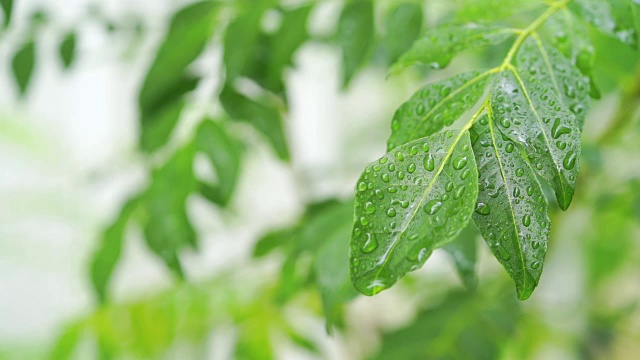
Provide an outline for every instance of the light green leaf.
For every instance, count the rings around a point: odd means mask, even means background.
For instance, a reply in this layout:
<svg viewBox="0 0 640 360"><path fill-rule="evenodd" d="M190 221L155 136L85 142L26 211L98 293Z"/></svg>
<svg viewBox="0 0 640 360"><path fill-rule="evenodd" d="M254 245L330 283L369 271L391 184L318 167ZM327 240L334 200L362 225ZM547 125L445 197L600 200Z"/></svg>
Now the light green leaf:
<svg viewBox="0 0 640 360"><path fill-rule="evenodd" d="M447 25L430 30L426 35L416 41L413 45L392 67L390 71L391 75L397 73L409 66L420 63L431 66L433 68L438 69L446 67L455 56L464 51L476 48L485 47L491 45L496 45L508 39L515 34L515 29L470 23L462 25Z"/></svg>
<svg viewBox="0 0 640 360"><path fill-rule="evenodd" d="M465 112L474 106L483 93L491 72L480 73L476 71L469 71L455 76L451 78L427 85L418 91L397 110L391 123L392 133L388 141L387 147L388 151L402 144L431 135L445 127L450 125Z"/></svg>
<svg viewBox="0 0 640 360"><path fill-rule="evenodd" d="M636 47L638 46L638 35L636 31L633 16L633 4L628 0L574 0L577 7L577 11L581 16L592 24L600 31L605 34L613 36L626 44Z"/></svg>
<svg viewBox="0 0 640 360"><path fill-rule="evenodd" d="M254 128L265 136L280 159L287 161L289 160L289 152L285 134L282 117L278 109L272 104L267 103L266 101L262 102L255 101L237 92L228 85L222 91L220 95L220 100L226 112L235 120L240 121L244 121L252 125Z"/></svg>
<svg viewBox="0 0 640 360"><path fill-rule="evenodd" d="M139 94L139 104L141 120L141 145L144 150L150 152L165 144L177 122L181 111L181 106L177 105L182 102L185 94L191 91L197 86L199 79L188 73L188 66L199 56L206 46L213 32L216 22L217 4L213 1L201 1L187 6L179 11L173 16L170 27L147 74ZM153 129L157 127L162 130Z"/></svg>
<svg viewBox="0 0 640 360"><path fill-rule="evenodd" d="M30 84L35 66L36 56L36 51L35 42L31 39L21 45L21 46L13 56L12 61L12 66L13 76L19 91L20 96L24 96L26 93Z"/></svg>
<svg viewBox="0 0 640 360"><path fill-rule="evenodd" d="M84 329L84 324L80 323L77 323L66 326L56 340L55 344L48 359L55 360L63 360L74 359L73 355L79 345L82 333Z"/></svg>
<svg viewBox="0 0 640 360"><path fill-rule="evenodd" d="M477 259L477 244L476 239L478 234L478 230L472 222L470 222L460 234L457 239L445 245L443 249L448 252L453 259L458 273L465 287L470 290L475 290L478 284L478 280L475 267Z"/></svg>
<svg viewBox="0 0 640 360"><path fill-rule="evenodd" d="M351 242L351 278L356 289L366 295L373 295L393 285L401 276L422 266L433 250L453 240L467 224L474 209L477 196L477 171L468 132L450 130L402 145L375 162L369 164L358 181L355 210L355 221Z"/></svg>
<svg viewBox="0 0 640 360"><path fill-rule="evenodd" d="M423 22L423 12L422 7L417 4L411 3L400 3L389 11L385 19L385 30L384 44L388 54L388 62L393 63L404 53L411 48L411 46L420 34Z"/></svg>
<svg viewBox="0 0 640 360"><path fill-rule="evenodd" d="M1 6L4 14L4 21L3 25L6 29L11 22L11 21L13 10L13 0L0 0L0 8Z"/></svg>
<svg viewBox="0 0 640 360"><path fill-rule="evenodd" d="M76 53L76 33L72 31L65 34L59 46L59 55L63 65L66 70L71 67L75 59Z"/></svg>
<svg viewBox="0 0 640 360"><path fill-rule="evenodd" d="M270 231L262 236L256 243L253 250L253 258L260 258L266 256L276 249L291 245L299 234L299 228L295 226L293 227Z"/></svg>
<svg viewBox="0 0 640 360"><path fill-rule="evenodd" d="M117 218L104 232L98 248L94 254L91 262L90 273L93 287L99 302L104 303L108 301L108 285L119 260L120 259L127 225L133 212L134 212L139 203L139 198L135 197L126 202L123 206Z"/></svg>
<svg viewBox="0 0 640 360"><path fill-rule="evenodd" d="M554 190L560 208L566 210L571 202L575 189L576 179L578 172L581 146L579 125L574 115L564 107L551 88L542 82L547 80L539 74L545 69L535 69L534 75L527 68L521 73L513 68L509 68L497 77L491 92L491 106L497 127L513 141L523 145L536 173L548 181ZM535 54L522 54L522 56L535 56Z"/></svg>
<svg viewBox="0 0 640 360"><path fill-rule="evenodd" d="M237 140L231 137L221 125L211 120L205 120L201 124L197 132L196 138L197 150L203 152L207 157L215 169L217 180L215 188L217 190L216 203L226 206L230 200L236 187L240 173L241 159L242 154Z"/></svg>
<svg viewBox="0 0 640 360"><path fill-rule="evenodd" d="M498 130L491 116L483 116L472 128L475 139L473 146L479 173L479 187L478 202L473 218L480 231L492 252L515 282L518 296L521 300L529 298L539 281L547 248L550 226L547 201L541 187L531 166L523 157L517 145L511 141Z"/></svg>
<svg viewBox="0 0 640 360"><path fill-rule="evenodd" d="M372 47L375 32L374 23L373 2L369 0L354 0L346 3L339 19L336 37L342 52L343 65L342 84L345 89L355 74L365 63Z"/></svg>
<svg viewBox="0 0 640 360"><path fill-rule="evenodd" d="M499 21L503 21L507 18L516 14L533 11L545 5L545 2L541 0L528 0L524 2L521 0L458 0L457 3L455 17L457 21L491 21L495 22Z"/></svg>
<svg viewBox="0 0 640 360"><path fill-rule="evenodd" d="M525 80L530 77L541 83L546 84L554 91L557 98L561 101L565 108L569 109L575 116L581 129L582 129L587 112L590 106L589 87L589 79L585 76L565 57L552 47L545 46L539 38L531 38L524 42L515 59L515 66L522 71Z"/></svg>

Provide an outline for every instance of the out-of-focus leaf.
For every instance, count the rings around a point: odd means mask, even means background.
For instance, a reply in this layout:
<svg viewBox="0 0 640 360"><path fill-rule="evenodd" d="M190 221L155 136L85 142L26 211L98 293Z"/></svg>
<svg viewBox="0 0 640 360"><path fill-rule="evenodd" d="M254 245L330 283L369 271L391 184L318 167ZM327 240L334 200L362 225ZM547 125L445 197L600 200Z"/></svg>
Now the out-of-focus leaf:
<svg viewBox="0 0 640 360"><path fill-rule="evenodd" d="M622 42L633 47L638 47L638 35L636 31L634 17L634 8L637 4L633 4L631 0L575 0L575 8L577 13L596 27L600 31L604 33L615 37Z"/></svg>
<svg viewBox="0 0 640 360"><path fill-rule="evenodd" d="M34 40L30 39L21 46L13 56L12 61L12 66L13 76L21 96L25 96L32 78L33 72L35 67L36 55L36 48Z"/></svg>
<svg viewBox="0 0 640 360"><path fill-rule="evenodd" d="M76 56L76 33L72 31L65 34L59 46L59 55L65 69L71 68Z"/></svg>
<svg viewBox="0 0 640 360"><path fill-rule="evenodd" d="M144 231L149 248L165 262L167 266L179 276L183 275L178 256L179 251L185 247L197 248L197 236L192 226L187 213L186 204L189 194L197 190L197 184L193 171L193 161L196 147L190 144L177 151L169 161L161 167L153 171L151 184L145 195L144 200L147 216L144 226Z"/></svg>
<svg viewBox="0 0 640 360"><path fill-rule="evenodd" d="M251 99L237 92L228 85L222 91L220 95L220 100L226 112L235 120L240 121L244 121L252 125L254 128L265 136L280 159L287 161L289 160L289 152L283 125L282 117L278 109L273 105L266 102L259 102Z"/></svg>
<svg viewBox="0 0 640 360"><path fill-rule="evenodd" d="M269 324L262 318L252 319L241 326L240 333L236 343L234 358L240 360L270 360L275 359L271 342L271 333L268 326Z"/></svg>
<svg viewBox="0 0 640 360"><path fill-rule="evenodd" d="M497 297L485 298L477 294L451 293L440 304L427 309L418 314L414 322L401 329L385 334L382 340L382 347L380 351L374 358L382 360L391 359L484 359L488 360L500 358L501 349L516 328L519 312L519 305L512 296L501 295Z"/></svg>
<svg viewBox="0 0 640 360"><path fill-rule="evenodd" d="M10 24L12 16L13 10L13 0L0 0L0 8L1 6L4 14L4 27L6 28Z"/></svg>
<svg viewBox="0 0 640 360"><path fill-rule="evenodd" d="M373 295L392 286L403 275L422 266L432 251L455 239L469 221L475 207L478 191L476 162L471 147L469 133L465 130L449 130L402 145L376 161L368 164L357 185L355 209L355 224L352 232L350 257L352 282L357 290L366 295Z"/></svg>
<svg viewBox="0 0 640 360"><path fill-rule="evenodd" d="M472 129L476 138L473 147L480 175L478 201L473 218L478 228L495 256L515 282L518 297L523 300L529 298L538 283L543 268L550 228L547 201L532 167L521 154L518 147L499 132L491 116L485 116L475 123Z"/></svg>
<svg viewBox="0 0 640 360"><path fill-rule="evenodd" d="M422 38L418 39L408 51L402 55L398 61L392 67L389 73L394 74L414 64L421 63L436 69L445 68L455 56L464 51L499 44L508 39L515 34L516 30L514 29L495 26L473 24L455 25L448 25L436 28L428 32Z"/></svg>
<svg viewBox="0 0 640 360"><path fill-rule="evenodd" d="M477 239L478 231L474 224L470 222L464 230L460 234L457 239L445 245L443 249L449 253L455 264L458 273L465 287L469 290L475 290L478 284L478 280L476 272L477 250Z"/></svg>
<svg viewBox="0 0 640 360"><path fill-rule="evenodd" d="M501 21L515 14L528 12L544 6L545 2L541 0L529 0L525 2L518 0L458 0L456 8L455 19L460 22L465 22L472 21L476 22L481 21Z"/></svg>
<svg viewBox="0 0 640 360"><path fill-rule="evenodd" d="M385 19L386 30L384 42L388 55L388 62L393 63L404 53L411 48L411 46L418 37L421 31L423 20L423 10L418 4L410 3L401 3L390 10Z"/></svg>
<svg viewBox="0 0 640 360"><path fill-rule="evenodd" d="M398 108L391 123L392 132L387 144L387 152L398 146L417 139L432 135L446 126L450 125L465 112L474 106L483 94L491 72L480 73L476 71L470 71L432 84L428 84L419 90L407 101Z"/></svg>
<svg viewBox="0 0 640 360"><path fill-rule="evenodd" d="M66 326L58 337L52 350L50 356L50 360L67 360L72 358L81 338L81 335L84 329L84 324L79 323L77 324L73 324Z"/></svg>
<svg viewBox="0 0 640 360"><path fill-rule="evenodd" d="M241 161L240 147L236 140L229 135L223 126L211 120L205 120L201 124L198 130L196 138L197 149L205 154L215 169L217 178L215 198L207 197L211 200L218 200L214 202L225 207L228 204L235 189L239 177Z"/></svg>
<svg viewBox="0 0 640 360"><path fill-rule="evenodd" d="M257 242L253 250L253 257L258 258L266 256L276 249L281 247L290 245L297 237L300 231L297 225L293 227L270 231L261 237Z"/></svg>
<svg viewBox="0 0 640 360"><path fill-rule="evenodd" d="M373 42L375 31L374 24L373 1L367 0L354 0L347 3L341 13L338 23L338 27L336 37L342 52L342 82L343 88L346 88L355 74L365 63L369 54Z"/></svg>
<svg viewBox="0 0 640 360"><path fill-rule="evenodd" d="M173 18L169 29L146 76L139 95L139 105L141 117L141 145L144 150L150 152L165 144L177 122L182 108L183 96L197 86L199 79L188 74L187 68L202 52L209 40L216 24L216 12L218 7L215 1L201 1L187 6L176 13Z"/></svg>
<svg viewBox="0 0 640 360"><path fill-rule="evenodd" d="M139 203L139 198L136 197L129 200L124 204L116 220L106 229L102 235L101 242L91 261L90 274L93 287L99 302L104 304L108 299L108 285L121 255L127 224L132 214L135 210Z"/></svg>
<svg viewBox="0 0 640 360"><path fill-rule="evenodd" d="M264 14L265 8L263 2L258 2L246 7L242 6L241 11L228 26L225 33L223 41L224 45L224 52L223 59L226 70L226 79L227 83L231 83L236 78L245 73L247 67L251 65L250 61L254 59L261 28L261 20Z"/></svg>

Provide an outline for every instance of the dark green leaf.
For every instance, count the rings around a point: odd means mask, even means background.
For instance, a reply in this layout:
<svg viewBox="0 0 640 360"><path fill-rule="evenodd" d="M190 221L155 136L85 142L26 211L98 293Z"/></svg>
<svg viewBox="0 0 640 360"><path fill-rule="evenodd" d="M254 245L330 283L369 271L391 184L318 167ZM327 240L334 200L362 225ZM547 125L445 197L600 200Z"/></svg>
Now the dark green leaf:
<svg viewBox="0 0 640 360"><path fill-rule="evenodd" d="M542 272L544 258L546 253L550 227L547 201L532 167L523 157L517 145L508 139L497 129L492 116L485 116L475 123L472 129L477 137L473 144L473 148L480 175L478 201L473 218L493 254L504 267L516 283L518 297L523 300L529 297L537 285Z"/></svg>
<svg viewBox="0 0 640 360"><path fill-rule="evenodd" d="M388 55L388 62L393 63L404 53L411 48L411 46L418 37L421 31L423 20L423 11L420 5L412 3L401 3L390 10L385 19L386 30L384 42Z"/></svg>
<svg viewBox="0 0 640 360"><path fill-rule="evenodd" d="M267 103L266 101L262 102L255 101L237 92L227 85L222 91L220 95L220 100L226 112L235 120L244 121L252 125L254 128L265 136L280 159L287 161L289 160L289 152L284 131L282 117L277 108L272 104Z"/></svg>
<svg viewBox="0 0 640 360"><path fill-rule="evenodd" d="M205 120L201 124L198 130L196 139L197 149L205 154L215 169L217 180L215 188L216 191L215 202L223 206L227 205L236 187L240 172L241 158L240 146L237 141L229 135L223 127L214 121L210 120Z"/></svg>
<svg viewBox="0 0 640 360"><path fill-rule="evenodd" d="M13 11L13 0L0 0L0 5L2 8L4 15L4 26L6 29L11 22L12 15Z"/></svg>
<svg viewBox="0 0 640 360"><path fill-rule="evenodd" d="M468 132L450 130L408 143L390 152L379 160L368 165L358 181L355 211L356 220L351 239L351 277L356 289L366 295L373 295L391 286L403 275L422 266L433 250L453 240L467 224L473 212L477 196L477 171Z"/></svg>
<svg viewBox="0 0 640 360"><path fill-rule="evenodd" d="M245 73L252 60L256 58L255 54L260 34L261 26L261 20L264 14L265 8L263 4L254 4L240 13L227 27L223 41L224 45L224 52L223 59L226 69L227 83L233 83L233 80Z"/></svg>
<svg viewBox="0 0 640 360"><path fill-rule="evenodd" d="M346 88L355 74L366 63L373 41L375 32L374 25L373 2L369 0L355 0L347 3L342 12L339 19L336 37L342 52L343 67L342 70L342 82L343 88Z"/></svg>
<svg viewBox="0 0 640 360"><path fill-rule="evenodd" d="M477 244L476 240L478 231L473 223L469 222L467 226L460 234L457 239L445 245L443 249L448 252L453 259L458 273L463 283L468 290L473 290L477 287L478 281L475 267L477 259Z"/></svg>
<svg viewBox="0 0 640 360"><path fill-rule="evenodd" d="M417 63L421 63L437 69L446 67L454 57L463 51L498 44L506 40L515 34L515 29L501 27L472 24L444 26L431 30L424 36L416 41L413 45L392 67L390 71L392 74L397 73L409 66Z"/></svg>
<svg viewBox="0 0 640 360"><path fill-rule="evenodd" d="M65 69L67 69L71 67L75 59L76 53L76 33L72 31L66 34L61 42L59 46L59 55Z"/></svg>
<svg viewBox="0 0 640 360"><path fill-rule="evenodd" d="M125 203L116 219L104 232L99 247L92 257L90 272L93 287L98 299L100 303L105 303L108 299L108 285L121 255L125 235L128 221L138 205L140 199L136 198L132 198Z"/></svg>
<svg viewBox="0 0 640 360"><path fill-rule="evenodd" d="M35 41L30 40L21 45L21 46L13 56L12 65L13 76L21 96L25 96L32 78L33 72L35 67L36 55Z"/></svg>
<svg viewBox="0 0 640 360"><path fill-rule="evenodd" d="M139 95L139 105L141 116L141 143L143 149L150 152L165 144L177 122L182 106L183 96L196 87L199 79L188 74L187 68L201 53L209 41L216 23L216 11L218 7L214 1L201 1L187 6L174 15L169 29L147 74Z"/></svg>
<svg viewBox="0 0 640 360"><path fill-rule="evenodd" d="M418 91L397 110L391 123L392 133L388 141L387 149L388 151L402 144L431 135L440 130L445 126L449 126L465 112L474 106L483 93L488 79L492 72L479 73L475 71L471 71L457 75L451 78L427 85Z"/></svg>
<svg viewBox="0 0 640 360"><path fill-rule="evenodd" d="M579 159L581 147L579 125L574 115L564 107L551 88L545 84L544 68L522 69L523 73L511 68L501 73L496 80L491 93L491 106L498 128L513 141L523 145L536 173L547 180L554 189L559 206L565 211L571 202L575 189L575 183L579 168ZM521 57L536 56L535 54L523 53Z"/></svg>

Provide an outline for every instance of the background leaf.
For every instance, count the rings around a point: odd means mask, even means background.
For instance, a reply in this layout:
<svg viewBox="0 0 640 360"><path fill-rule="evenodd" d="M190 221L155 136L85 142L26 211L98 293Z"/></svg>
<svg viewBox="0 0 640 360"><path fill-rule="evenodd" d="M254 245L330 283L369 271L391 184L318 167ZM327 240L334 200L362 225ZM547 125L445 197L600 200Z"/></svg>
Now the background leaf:
<svg viewBox="0 0 640 360"><path fill-rule="evenodd" d="M11 22L11 20L13 12L13 0L0 0L0 8L1 6L4 14L4 21L3 23L5 28L7 28Z"/></svg>
<svg viewBox="0 0 640 360"><path fill-rule="evenodd" d="M477 252L477 240L478 230L472 222L471 221L459 235L458 238L447 244L443 248L452 257L458 273L465 287L469 290L475 290L478 284L478 280L476 272Z"/></svg>
<svg viewBox="0 0 640 360"><path fill-rule="evenodd" d="M36 58L36 49L34 40L32 39L21 45L21 46L13 56L12 61L12 68L14 79L18 88L20 96L24 96L26 93L30 84L35 66Z"/></svg>
<svg viewBox="0 0 640 360"><path fill-rule="evenodd" d="M385 33L384 42L388 57L389 63L393 63L404 53L410 49L412 44L418 37L421 31L423 20L423 11L421 6L417 4L405 2L406 3L400 3L392 8L387 14L385 20L386 29Z"/></svg>
<svg viewBox="0 0 640 360"><path fill-rule="evenodd" d="M343 65L342 66L342 82L343 88L346 88L355 74L366 63L373 41L375 32L374 23L373 2L368 0L355 0L347 2L339 18L336 37L342 52Z"/></svg>
<svg viewBox="0 0 640 360"><path fill-rule="evenodd" d="M76 56L76 40L77 34L73 31L72 31L65 34L59 46L59 55L63 65L66 70L72 66Z"/></svg>

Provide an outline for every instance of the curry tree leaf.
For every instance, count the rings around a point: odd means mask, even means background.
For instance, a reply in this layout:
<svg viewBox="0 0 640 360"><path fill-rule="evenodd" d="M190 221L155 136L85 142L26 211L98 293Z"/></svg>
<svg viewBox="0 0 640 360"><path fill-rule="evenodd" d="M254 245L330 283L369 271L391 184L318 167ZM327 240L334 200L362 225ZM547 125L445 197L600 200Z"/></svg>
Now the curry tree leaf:
<svg viewBox="0 0 640 360"><path fill-rule="evenodd" d="M97 250L94 254L91 262L90 273L93 287L99 302L104 304L108 299L108 285L119 260L121 256L127 225L140 200L139 198L135 197L126 202L123 206L117 218L103 233L101 241Z"/></svg>
<svg viewBox="0 0 640 360"><path fill-rule="evenodd" d="M522 70L526 80L528 75L540 82L548 85L555 93L557 97L565 107L575 115L581 130L584 123L587 111L590 105L589 90L589 79L581 74L579 70L571 64L569 60L552 47L545 46L539 38L529 38L522 46L516 58L516 66Z"/></svg>
<svg viewBox="0 0 640 360"><path fill-rule="evenodd" d="M13 76L21 96L25 96L32 78L33 72L35 67L36 55L36 48L34 40L30 39L23 44L21 46L13 56L12 65Z"/></svg>
<svg viewBox="0 0 640 360"><path fill-rule="evenodd" d="M60 58L65 69L67 69L71 67L75 59L76 53L76 33L72 31L65 34L60 44L58 49Z"/></svg>
<svg viewBox="0 0 640 360"><path fill-rule="evenodd" d="M201 1L187 6L176 13L173 17L168 31L158 50L154 60L147 74L139 94L139 105L141 121L141 145L144 150L151 152L167 142L179 118L182 108L183 96L197 86L199 79L189 74L188 67L202 52L210 39L216 23L215 17L218 6L215 1Z"/></svg>
<svg viewBox="0 0 640 360"><path fill-rule="evenodd" d="M427 85L418 91L397 110L391 123L392 133L388 141L388 151L402 144L431 135L443 128L450 125L474 105L483 94L485 86L491 72L480 73L476 71L469 71L455 76L451 78Z"/></svg>
<svg viewBox="0 0 640 360"><path fill-rule="evenodd" d="M549 181L555 192L556 198L561 209L566 210L571 202L575 189L575 183L579 167L578 161L581 148L579 125L574 115L564 107L551 88L544 83L545 78L539 74L545 69L536 69L533 75L529 69L523 69L523 75L511 68L498 75L491 92L491 105L497 127L513 141L523 145L536 173ZM526 53L521 56L535 56L535 54Z"/></svg>
<svg viewBox="0 0 640 360"><path fill-rule="evenodd" d="M518 296L522 300L527 299L537 285L540 277L546 252L550 226L547 201L535 174L531 166L521 154L517 145L501 133L495 125L494 120L491 116L484 116L472 127L475 137L473 147L480 176L478 202L473 218L481 233L495 256L515 282Z"/></svg>
<svg viewBox="0 0 640 360"><path fill-rule="evenodd" d="M477 259L477 244L476 239L478 232L475 226L470 222L464 230L460 234L457 239L445 245L443 249L448 252L453 259L458 273L465 287L470 290L474 290L477 286L478 281L475 267Z"/></svg>
<svg viewBox="0 0 640 360"><path fill-rule="evenodd" d="M197 236L192 226L187 213L186 204L189 194L195 191L197 185L193 171L193 161L195 150L194 145L190 144L178 150L164 165L153 171L151 184L145 194L143 199L147 217L143 225L147 243L150 249L165 262L167 266L179 276L183 275L178 256L179 251L185 247L197 248Z"/></svg>
<svg viewBox="0 0 640 360"><path fill-rule="evenodd" d="M358 181L355 209L356 218L351 241L351 278L356 289L366 295L373 295L389 287L406 273L421 267L433 250L453 240L467 224L473 211L477 196L477 170L470 143L469 133L465 130L455 132L451 130L401 145L374 163L368 165Z"/></svg>
<svg viewBox="0 0 640 360"><path fill-rule="evenodd" d="M628 0L576 0L577 10L580 15L596 27L600 31L604 33L615 37L624 43L636 47L638 46L638 35L633 16L634 12L632 1Z"/></svg>
<svg viewBox="0 0 640 360"><path fill-rule="evenodd" d="M12 16L13 10L13 0L0 0L0 8L1 6L4 14L4 27L6 28L10 24Z"/></svg>
<svg viewBox="0 0 640 360"><path fill-rule="evenodd" d="M410 3L401 3L390 10L385 19L386 30L384 42L388 55L388 59L390 63L395 62L401 55L407 51L418 37L422 28L423 18L423 10L418 4Z"/></svg>
<svg viewBox="0 0 640 360"><path fill-rule="evenodd" d="M392 67L390 73L397 73L409 66L418 63L425 64L437 69L446 67L457 54L467 50L498 44L506 40L515 34L515 29L470 23L461 25L447 25L430 30L426 35L416 41L410 49L404 54L400 58Z"/></svg>
<svg viewBox="0 0 640 360"><path fill-rule="evenodd" d="M210 120L206 120L201 123L196 136L197 149L205 154L215 169L217 180L215 188L217 192L216 203L223 206L227 205L232 196L239 178L241 161L241 153L239 144L221 125L214 121Z"/></svg>
<svg viewBox="0 0 640 360"><path fill-rule="evenodd" d="M338 23L338 27L336 37L342 52L342 85L346 88L355 74L365 63L370 52L374 37L375 32L374 23L373 2L369 0L354 0L347 3L341 13Z"/></svg>
<svg viewBox="0 0 640 360"><path fill-rule="evenodd" d="M234 120L247 122L265 136L280 159L287 161L289 160L289 152L284 129L282 117L279 111L274 105L264 101L256 101L245 96L237 92L228 85L222 91L220 95L220 100L225 110Z"/></svg>

